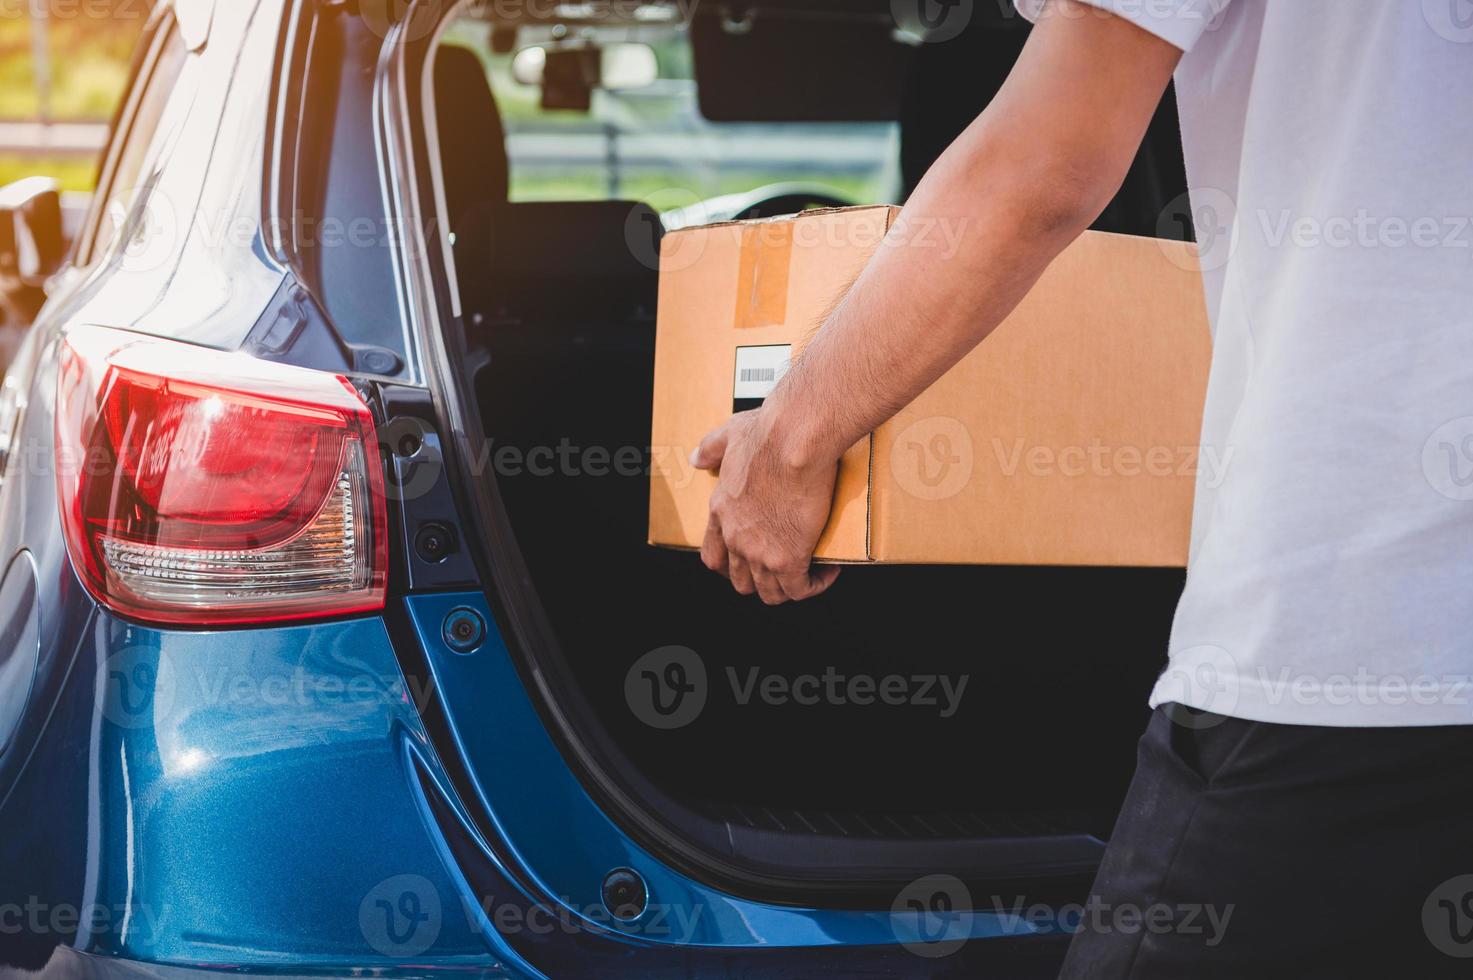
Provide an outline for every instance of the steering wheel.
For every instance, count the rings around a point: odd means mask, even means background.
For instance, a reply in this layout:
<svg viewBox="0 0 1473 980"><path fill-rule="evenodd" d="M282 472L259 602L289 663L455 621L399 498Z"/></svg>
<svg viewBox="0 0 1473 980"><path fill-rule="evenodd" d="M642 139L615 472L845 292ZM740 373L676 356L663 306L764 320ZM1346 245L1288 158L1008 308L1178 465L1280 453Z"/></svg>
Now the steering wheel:
<svg viewBox="0 0 1473 980"><path fill-rule="evenodd" d="M809 193L799 193L781 194L755 202L735 215L735 220L743 220L790 215L811 208L850 207L853 203L823 192Z"/></svg>

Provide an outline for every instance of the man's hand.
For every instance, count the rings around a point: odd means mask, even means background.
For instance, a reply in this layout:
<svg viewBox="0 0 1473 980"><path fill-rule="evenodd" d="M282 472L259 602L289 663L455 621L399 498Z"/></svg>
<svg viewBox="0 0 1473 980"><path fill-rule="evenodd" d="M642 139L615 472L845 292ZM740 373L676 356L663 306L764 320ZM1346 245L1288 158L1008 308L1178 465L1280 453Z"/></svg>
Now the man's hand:
<svg viewBox="0 0 1473 980"><path fill-rule="evenodd" d="M700 469L719 472L719 482L710 499L710 517L701 555L707 567L728 577L737 591L747 596L755 591L768 606L811 598L827 590L840 574L838 566L811 567L812 554L830 514L838 462L807 468L787 463L762 409L733 415L731 420L705 437L691 460Z"/></svg>

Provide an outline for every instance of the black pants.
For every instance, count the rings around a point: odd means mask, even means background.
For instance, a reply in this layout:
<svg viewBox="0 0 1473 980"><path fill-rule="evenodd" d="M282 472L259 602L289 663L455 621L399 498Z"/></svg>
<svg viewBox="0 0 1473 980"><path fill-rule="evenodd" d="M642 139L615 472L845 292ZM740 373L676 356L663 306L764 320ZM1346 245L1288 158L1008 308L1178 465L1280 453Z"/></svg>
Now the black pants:
<svg viewBox="0 0 1473 980"><path fill-rule="evenodd" d="M1167 706L1157 711L1140 743L1137 770L1061 976L1066 978L1260 979L1266 977L1473 977L1473 726L1418 728L1330 728L1249 722Z"/></svg>

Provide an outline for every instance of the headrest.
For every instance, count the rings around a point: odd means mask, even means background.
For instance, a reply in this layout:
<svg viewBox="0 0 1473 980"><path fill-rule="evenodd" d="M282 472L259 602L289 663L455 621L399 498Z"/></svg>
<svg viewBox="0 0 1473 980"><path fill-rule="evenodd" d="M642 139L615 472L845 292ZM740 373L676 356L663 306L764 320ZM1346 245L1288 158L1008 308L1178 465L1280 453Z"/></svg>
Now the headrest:
<svg viewBox="0 0 1473 980"><path fill-rule="evenodd" d="M439 48L435 56L434 78L437 125L451 230L456 232L472 210L480 206L504 204L508 197L509 171L503 124L481 59L469 49L447 45Z"/></svg>

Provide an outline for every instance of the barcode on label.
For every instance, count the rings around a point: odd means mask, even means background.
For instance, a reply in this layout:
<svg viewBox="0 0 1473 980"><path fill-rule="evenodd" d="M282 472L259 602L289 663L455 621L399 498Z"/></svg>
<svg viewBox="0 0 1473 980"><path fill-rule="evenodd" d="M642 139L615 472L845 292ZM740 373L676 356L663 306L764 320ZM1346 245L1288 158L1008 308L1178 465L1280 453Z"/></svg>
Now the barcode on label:
<svg viewBox="0 0 1473 980"><path fill-rule="evenodd" d="M762 345L737 347L734 380L734 399L746 401L765 399L782 379L790 367L792 350L790 345Z"/></svg>

